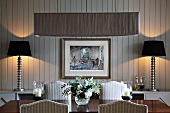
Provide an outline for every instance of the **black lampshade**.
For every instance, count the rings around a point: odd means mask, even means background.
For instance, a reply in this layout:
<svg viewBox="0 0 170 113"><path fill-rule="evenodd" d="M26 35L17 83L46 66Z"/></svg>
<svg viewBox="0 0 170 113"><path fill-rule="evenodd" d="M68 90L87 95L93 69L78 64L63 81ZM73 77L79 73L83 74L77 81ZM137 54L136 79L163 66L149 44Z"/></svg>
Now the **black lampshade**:
<svg viewBox="0 0 170 113"><path fill-rule="evenodd" d="M147 56L166 56L164 45L163 41L145 41L144 44L143 48L142 55Z"/></svg>
<svg viewBox="0 0 170 113"><path fill-rule="evenodd" d="M31 52L29 42L27 41L10 41L10 42L7 55L14 56L22 55L27 56L31 56Z"/></svg>

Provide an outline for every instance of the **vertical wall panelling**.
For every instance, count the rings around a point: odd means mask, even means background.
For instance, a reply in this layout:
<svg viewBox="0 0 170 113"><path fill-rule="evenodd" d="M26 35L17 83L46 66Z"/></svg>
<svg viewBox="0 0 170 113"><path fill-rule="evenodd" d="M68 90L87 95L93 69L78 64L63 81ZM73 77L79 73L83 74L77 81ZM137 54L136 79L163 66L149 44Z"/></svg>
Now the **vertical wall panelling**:
<svg viewBox="0 0 170 113"><path fill-rule="evenodd" d="M123 82L124 81L129 79L129 69L128 65L129 61L128 62L129 58L129 50L130 52L129 47L129 43L128 45L129 41L129 38L128 40L129 36L128 37L124 36L122 38L122 53L123 51L122 56L122 61L123 71L122 69L123 75L122 74L123 78Z"/></svg>
<svg viewBox="0 0 170 113"><path fill-rule="evenodd" d="M50 77L50 82L51 82L55 81L55 77L56 73L55 68L55 64L56 56L55 55L56 49L54 43L55 45L55 37L49 37L50 39L50 63L49 61L50 67L50 75L49 73Z"/></svg>
<svg viewBox="0 0 170 113"><path fill-rule="evenodd" d="M45 46L45 53L46 51L45 56L45 61L44 59L45 63L45 70L46 68L45 73L45 77L46 83L49 83L50 81L51 76L50 73L50 40L51 40L49 36L45 36L45 43L46 41ZM44 12L50 13L50 1L48 0L43 1L45 2L44 5L45 3L45 8ZM66 0L62 0L64 1Z"/></svg>
<svg viewBox="0 0 170 113"><path fill-rule="evenodd" d="M40 79L40 59L39 61L40 57L40 37L34 37L34 44L35 42L34 47L34 57L33 55L34 59L34 79L35 81L39 81Z"/></svg>
<svg viewBox="0 0 170 113"><path fill-rule="evenodd" d="M116 11L119 12L124 12L124 0L116 0Z"/></svg>
<svg viewBox="0 0 170 113"><path fill-rule="evenodd" d="M118 55L118 42L117 44L118 40L118 36L113 36L112 39L112 80L116 80L114 81L118 80L118 59L117 61ZM116 4L116 0L113 0L112 3L112 7L111 5L112 9L112 12L116 12L116 6L115 8Z"/></svg>
<svg viewBox="0 0 170 113"><path fill-rule="evenodd" d="M81 1L81 12L86 12L87 10L87 1L89 0L79 0L77 1ZM80 5L78 4L77 4L78 6ZM78 7L77 9L79 9Z"/></svg>
<svg viewBox="0 0 170 113"><path fill-rule="evenodd" d="M4 0L0 3L2 3L2 9L1 13L2 11L1 17L3 17L1 21L2 22L1 26L2 24L2 38L3 36L2 40L1 45L2 43L2 51L1 55L2 53L2 59L3 57L2 62L1 60L3 66L2 67L2 76L1 74L2 78L2 82L1 80L2 84L2 89L7 89L7 57L6 59L7 55L6 53L7 49L7 40L8 42L7 37L7 1Z"/></svg>
<svg viewBox="0 0 170 113"><path fill-rule="evenodd" d="M161 19L161 15L160 10L161 12L161 6L160 8L161 4L161 1L159 0L155 0L155 15L154 19L155 17L154 26L155 24L154 29L154 36L158 39L160 39L160 34L161 36L160 30L161 32L160 28L161 29L160 25L161 25L160 21Z"/></svg>
<svg viewBox="0 0 170 113"><path fill-rule="evenodd" d="M165 68L166 72L166 85L165 89L169 89L168 85L169 87L170 85L170 81L169 83L170 77L170 72L169 71L170 63L169 59L170 61L170 53L169 55L170 51L170 43L169 45L170 39L170 20L169 22L170 18L170 14L167 12L170 11L170 1L168 0L167 0L166 7L167 11L166 12L166 40L165 44L166 52L167 53L166 56L166 70Z"/></svg>
<svg viewBox="0 0 170 113"><path fill-rule="evenodd" d="M60 12L65 12L66 10L66 1L69 2L67 1L71 1L69 0L59 0L60 2Z"/></svg>
<svg viewBox="0 0 170 113"><path fill-rule="evenodd" d="M150 0L144 0L144 33L143 31L144 37L144 41L149 40L150 40L150 36L149 38L150 34L149 35L150 32L150 25L149 27L150 23L149 25L150 15ZM144 73L145 71L144 75L146 76L147 83L146 81L146 87L147 85L149 89L150 87L150 83L151 77L150 79L151 74L150 76L151 64L150 65L151 61L151 57L144 57Z"/></svg>
<svg viewBox="0 0 170 113"><path fill-rule="evenodd" d="M17 37L19 41L23 41L24 39L24 34L23 36L24 30L24 26L23 28L24 24L24 17L23 19L24 15L24 9L23 0L18 0L18 13L17 11L18 15L17 14L18 18L18 32L19 30L18 34L19 33L18 37ZM22 58L22 69L21 67L22 71L21 74L22 72L22 79L21 77L22 81L22 86L24 86L24 76L25 78L24 73L24 68L25 62L23 58L23 56L21 56Z"/></svg>
<svg viewBox="0 0 170 113"><path fill-rule="evenodd" d="M54 38L54 44L55 42L54 46L55 50L54 52L55 56L55 60L54 64L55 68L54 81L55 81L59 80L60 76L59 72L60 74L59 69L60 71L59 67L61 66L58 66L60 62L58 61L61 61L57 59L61 57L58 56L58 53L61 53L56 51L61 50L59 46L61 45L57 44L61 42L57 40L59 39L61 39L56 36ZM56 5L57 6L55 11L57 14L58 10L58 6ZM57 0L54 1L58 4Z"/></svg>
<svg viewBox="0 0 170 113"><path fill-rule="evenodd" d="M150 3L150 7L149 5L150 9L149 20L149 33L151 38L154 38L155 32L155 28L156 22L155 24L156 18L155 19L156 14L155 9L156 11L155 7L156 9L156 1L155 0L151 0Z"/></svg>
<svg viewBox="0 0 170 113"><path fill-rule="evenodd" d="M114 0L107 0L107 12L113 12L113 4ZM103 2L105 2L104 0Z"/></svg>
<svg viewBox="0 0 170 113"><path fill-rule="evenodd" d="M105 4L103 1L104 0L96 0L96 11L99 12L104 12L102 11L106 12L108 11L103 9L107 9L107 4L106 6L107 0L105 0Z"/></svg>
<svg viewBox="0 0 170 113"><path fill-rule="evenodd" d="M45 9L44 12L49 13L50 13L50 9L53 9L51 8L50 7L50 2L52 2L48 0L44 0ZM40 5L40 4L39 3L39 5ZM41 10L40 9L40 11L41 11Z"/></svg>
<svg viewBox="0 0 170 113"><path fill-rule="evenodd" d="M11 1L12 3L12 9L13 7L12 12L13 18L11 18L12 20L12 31L11 32L13 36L12 40L19 40L18 36L19 38L19 32L18 28L19 30L18 23L18 1L17 0L14 2L15 1ZM12 57L12 62L13 60L12 64L11 64L13 68L11 70L13 74L12 77L13 85L12 89L16 88L17 86L17 57L15 56L16 57L12 56L14 57L10 56L7 56L9 57L7 58ZM7 51L6 52L7 54Z"/></svg>
<svg viewBox="0 0 170 113"><path fill-rule="evenodd" d="M115 12L116 12L116 0L112 0L112 11Z"/></svg>
<svg viewBox="0 0 170 113"><path fill-rule="evenodd" d="M95 12L99 13L104 12L139 12L140 18L140 34L135 36L115 36L103 37L112 39L112 60L111 64L112 72L111 79L103 79L104 82L112 80L122 81L133 80L136 75L142 75L146 77L145 88L150 88L150 71L151 57L143 57L141 54L143 46L143 42L146 40L163 40L165 44L167 55L166 57L156 58L156 86L160 89L170 89L170 83L167 81L170 79L169 75L170 71L169 72L170 60L169 55L170 51L169 47L170 35L170 21L169 23L170 15L169 0L0 0L0 41L0 89L12 89L16 88L17 84L17 57L10 57L6 55L8 46L10 40L22 40L29 41L31 47L32 57L23 57L23 82L24 88L28 89L32 89L33 86L32 83L34 80L39 81L43 81L47 83L57 80L68 81L68 80L59 78L61 77L61 48L60 39L63 37L52 36L48 36L34 37L34 12L46 13L57 12L69 13L76 12L89 12L87 13ZM87 38L101 38L99 37L84 37ZM81 36L76 38L82 38Z"/></svg>
<svg viewBox="0 0 170 113"><path fill-rule="evenodd" d="M161 28L160 26L161 30L160 33L161 31L161 40L165 42L166 40L166 31L165 33L166 26L166 15L167 11L165 10L167 10L166 5L167 1L166 3L167 0L162 0L161 3L161 22L160 20L161 24ZM160 60L159 67L160 65L159 71L160 71L159 75L160 73L159 77L160 75L160 89L164 89L165 87L166 82L165 77L166 76L165 73L166 75L165 70L166 72L165 68L166 70L165 65L165 60L161 58L159 58ZM162 57L165 58L167 57Z"/></svg>
<svg viewBox="0 0 170 113"><path fill-rule="evenodd" d="M45 54L46 54L44 50L45 50L45 38L49 38L47 37L41 36L40 39L40 60L39 58L40 66L40 81L45 81L45 62L44 64L45 60Z"/></svg>
<svg viewBox="0 0 170 113"><path fill-rule="evenodd" d="M130 50L129 45L130 38L133 36L123 36L123 43L122 41L123 45L122 43L123 49L123 80L126 81L124 80L129 80L129 62L130 64L129 56L129 52L133 50ZM127 0L123 0L123 12L129 12L129 1ZM133 65L131 65L131 68L133 68Z"/></svg>
<svg viewBox="0 0 170 113"><path fill-rule="evenodd" d="M45 54L46 54L44 50L45 50L45 44L46 46L45 42L45 38L49 38L48 37L42 36L39 38L40 43L39 48L40 46L40 54L39 52L40 56L39 62L40 64L40 70L39 74L40 72L40 76L39 80L43 82L44 80L45 82L45 70L46 72L45 67ZM41 0L43 1L39 3L39 7L40 7L39 11L42 12L48 12L49 10L47 6L49 5L47 4L46 4L45 0ZM53 7L53 11L55 7L53 5L52 9ZM47 10L48 11L45 10L46 8ZM54 5L54 2L53 3Z"/></svg>
<svg viewBox="0 0 170 113"><path fill-rule="evenodd" d="M66 0L65 3L65 12L71 12L71 4L72 0ZM74 3L74 5L75 5L75 4Z"/></svg>
<svg viewBox="0 0 170 113"><path fill-rule="evenodd" d="M39 4L39 12L43 12L41 13L45 12L45 0L42 0Z"/></svg>
<svg viewBox="0 0 170 113"><path fill-rule="evenodd" d="M116 80L114 81L118 80L118 60L117 62L118 54L118 43L117 42L118 38L119 37L115 36L113 37L112 38L112 52L111 50L112 54L112 71L111 69L112 73L112 80Z"/></svg>
<svg viewBox="0 0 170 113"><path fill-rule="evenodd" d="M62 50L60 47L61 47L60 40L60 38L58 37L54 37L56 38L55 42L55 46L56 50L55 48L56 53L55 54L56 59L55 62L56 60L55 65L55 69L56 67L55 72L55 80L60 80L61 76L61 70L60 72L61 69L61 65L60 67L61 64L60 63L61 59L60 61L61 57L61 54L60 54Z"/></svg>
<svg viewBox="0 0 170 113"><path fill-rule="evenodd" d="M61 0L55 0L57 1L57 12L61 12ZM62 0L63 1L65 0Z"/></svg>
<svg viewBox="0 0 170 113"><path fill-rule="evenodd" d="M123 80L123 60L122 62L123 58L123 50L122 43L123 45L122 40L122 36L120 36L116 39L118 39L117 44L118 45L117 50L118 54L117 52L118 55L117 56L118 66L117 64L118 68L118 79L116 80L120 81Z"/></svg>
<svg viewBox="0 0 170 113"><path fill-rule="evenodd" d="M40 60L39 62L40 54L40 37L34 36L34 54L33 55L34 59L34 63L33 61L34 65L33 63L34 67L33 71L34 73L34 78L33 78L35 81L39 81L40 79L40 72L39 74L40 70ZM34 0L34 12L38 13L39 11L40 13L40 2L39 1L41 0Z"/></svg>
<svg viewBox="0 0 170 113"><path fill-rule="evenodd" d="M56 6L55 8L56 4L56 2L55 4L56 0L50 0L49 4L50 12L56 12Z"/></svg>
<svg viewBox="0 0 170 113"><path fill-rule="evenodd" d="M98 1L99 0L91 0L91 11L89 12L97 12L97 7L98 3L97 5Z"/></svg>
<svg viewBox="0 0 170 113"><path fill-rule="evenodd" d="M144 16L145 18L144 13L145 15L144 2L145 4L144 0L139 0L139 10L140 14L139 12L140 20L140 24L139 22L140 26L140 30L139 39L139 43L137 44L139 52L138 50L138 52L139 60L138 58L139 62L138 69L139 70L137 75L142 75L146 77L147 75L144 74L144 66L145 62L144 61L144 57L142 57L141 53L142 55L142 53L144 38L144 23L145 21ZM148 82L145 82L146 85L147 83L146 87L148 87ZM147 81L149 81L148 79Z"/></svg>
<svg viewBox="0 0 170 113"><path fill-rule="evenodd" d="M50 38L48 37L45 38L45 44L46 42L45 47L45 53L46 51L45 58L45 77L46 83L49 83L50 81L50 63L49 65L50 59L50 52L49 54L50 50L50 47L49 49L50 45Z"/></svg>
<svg viewBox="0 0 170 113"><path fill-rule="evenodd" d="M119 36L118 39L118 43L117 41L118 45L118 51L117 49L118 53L118 59L117 57L118 63L118 81L124 80L123 77L123 36ZM116 12L124 12L124 3L123 5L124 1L122 0L117 0L116 3L117 8L116 6Z"/></svg>
<svg viewBox="0 0 170 113"><path fill-rule="evenodd" d="M29 12L28 17L28 34L29 32L28 38L30 45L32 56L28 58L28 67L29 65L28 70L28 80L29 86L28 84L28 89L32 89L33 88L33 84L32 83L34 80L34 74L32 73L34 73L33 69L34 71L34 64L33 66L34 62L33 64L34 59L33 55L34 57L34 37L33 32L34 28L33 30L34 23L33 25L34 21L34 14L33 16L34 8L34 2L33 0L29 0L28 7L28 14Z"/></svg>
<svg viewBox="0 0 170 113"><path fill-rule="evenodd" d="M24 21L23 18L24 20L23 15L23 10L24 10L23 6L24 8L23 4L23 0L18 0L18 13L17 11L18 15L17 14L18 18L18 31L19 37L18 38L19 40L23 40L23 26L24 22L22 21Z"/></svg>
<svg viewBox="0 0 170 113"><path fill-rule="evenodd" d="M152 38L159 40L161 40L161 34L162 36L161 31L161 25L160 27L161 23L161 2L158 0L156 0L155 3L155 13L156 11L155 15L154 19L155 17L154 21L155 20L154 26L155 24L153 31L154 31L152 35L155 36ZM161 75L160 77L160 59L158 58L156 58L156 84L157 82L156 87L159 88L160 86L160 81L161 83L160 79Z"/></svg>
<svg viewBox="0 0 170 113"><path fill-rule="evenodd" d="M28 10L28 1L27 0L23 0L23 40L25 41L29 41L28 35L29 37L28 26L28 13L29 15ZM23 69L23 85L25 89L28 89L29 83L28 78L29 74L28 73L28 69L29 65L28 60L29 57L27 56L25 56L22 58L24 62L23 67L24 71Z"/></svg>
<svg viewBox="0 0 170 113"><path fill-rule="evenodd" d="M82 4L82 0L78 0L76 0L76 4L75 2L76 6L76 12L82 12L82 9L83 5L87 5L86 4L86 2L84 2L85 4ZM83 1L87 1L85 0L83 0Z"/></svg>
<svg viewBox="0 0 170 113"><path fill-rule="evenodd" d="M70 0L70 11L73 12L77 12L77 0Z"/></svg>
<svg viewBox="0 0 170 113"><path fill-rule="evenodd" d="M140 54L139 45L140 35L136 35L138 36L133 36L133 44L129 46L133 46L133 54L131 52L130 55L132 54L133 56L133 59L135 60L130 59L133 63L134 67L133 68L133 73L130 71L128 71L132 73L129 73L129 74L131 77L130 81L131 79L134 83L134 79L136 75L139 75L139 58ZM133 3L133 5L131 4L129 4L129 9L135 12L140 12L140 0L129 0L130 3ZM130 67L130 64L129 65Z"/></svg>
<svg viewBox="0 0 170 113"><path fill-rule="evenodd" d="M92 1L94 0L86 0L86 12L91 12L92 10Z"/></svg>
<svg viewBox="0 0 170 113"><path fill-rule="evenodd" d="M13 18L12 11L12 7L13 9L12 5L12 1L7 0L7 30L8 28L11 32L7 32L7 42L9 43L12 39L12 33L11 34L12 31L12 16ZM7 82L8 86L7 84L7 89L11 89L12 87L12 75L13 75L12 71L7 71ZM12 59L14 58L10 57L8 58L7 59L7 70L9 70L13 68L12 66L12 62L13 60Z"/></svg>
<svg viewBox="0 0 170 113"><path fill-rule="evenodd" d="M138 67L134 67L134 61L136 60L131 60L135 58L134 57L133 55L135 54L134 51L134 43L135 39L133 35L129 35L131 36L128 36L128 62L127 60L128 64L128 79L126 80L132 81L133 79L134 70L138 69L136 68ZM135 1L131 0L132 1L128 0L128 1L124 3L127 4L128 4L128 12L134 12L134 9ZM129 4L130 3L132 4Z"/></svg>

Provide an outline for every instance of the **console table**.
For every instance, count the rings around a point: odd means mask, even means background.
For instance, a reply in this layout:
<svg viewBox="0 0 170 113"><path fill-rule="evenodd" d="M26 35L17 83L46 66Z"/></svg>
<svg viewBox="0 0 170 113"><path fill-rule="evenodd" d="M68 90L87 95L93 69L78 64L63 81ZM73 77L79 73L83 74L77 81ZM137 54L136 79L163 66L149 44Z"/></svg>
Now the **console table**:
<svg viewBox="0 0 170 113"><path fill-rule="evenodd" d="M166 96L166 98L169 97L170 99L170 91L159 91L155 92L147 91L134 91L132 92L133 98L133 100L160 100L161 102L160 98L164 98L164 100ZM9 102L7 101L14 100L19 100L19 95L25 96L30 99L28 99L29 101L32 97L32 90L18 91L14 91L8 90L10 91L0 91L0 99L2 98L6 101ZM0 100L0 105L1 107L4 104L6 104L2 101L4 100Z"/></svg>
<svg viewBox="0 0 170 113"><path fill-rule="evenodd" d="M132 92L133 98L133 99L142 100L160 100L160 98L168 97L167 96L168 94L170 99L170 91L159 91L155 92L149 91L134 91Z"/></svg>
<svg viewBox="0 0 170 113"><path fill-rule="evenodd" d="M19 100L19 99L18 95L22 94L23 95L28 95L26 96L31 95L32 95L32 90L17 91L8 90L2 90L4 91L0 91L0 106L1 106L7 102L11 100Z"/></svg>

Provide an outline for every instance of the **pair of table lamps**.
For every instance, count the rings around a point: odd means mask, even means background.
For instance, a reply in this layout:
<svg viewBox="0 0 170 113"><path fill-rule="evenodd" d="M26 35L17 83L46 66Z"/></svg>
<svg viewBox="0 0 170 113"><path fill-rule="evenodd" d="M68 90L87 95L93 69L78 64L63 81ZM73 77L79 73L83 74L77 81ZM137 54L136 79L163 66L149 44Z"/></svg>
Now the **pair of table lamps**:
<svg viewBox="0 0 170 113"><path fill-rule="evenodd" d="M14 56L18 56L18 71L17 71L18 73L17 78L18 76L17 81L17 88L13 90L17 91L21 91L25 89L22 88L22 75L21 77L22 70L21 72L22 62L21 55L27 56L31 56L31 52L29 42L27 41L10 41L9 47L7 55ZM145 41L144 44L143 48L142 55L147 56L152 56L151 59L151 87L150 91L156 91L159 89L156 89L155 78L155 56L166 56L164 45L163 41L159 41L153 40L155 41Z"/></svg>

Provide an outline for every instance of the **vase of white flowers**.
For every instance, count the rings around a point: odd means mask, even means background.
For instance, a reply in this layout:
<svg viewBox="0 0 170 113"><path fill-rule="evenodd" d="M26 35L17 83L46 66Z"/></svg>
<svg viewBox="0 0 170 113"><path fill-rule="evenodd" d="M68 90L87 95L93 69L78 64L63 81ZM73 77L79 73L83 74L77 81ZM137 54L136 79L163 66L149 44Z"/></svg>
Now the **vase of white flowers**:
<svg viewBox="0 0 170 113"><path fill-rule="evenodd" d="M77 76L75 80L76 81L70 81L66 84L61 87L66 89L64 90L63 95L66 96L70 94L72 94L75 98L75 102L79 105L87 105L89 101L91 96L94 94L95 94L99 95L100 93L101 85L101 81L94 82L93 77L91 77L87 79L80 77L82 76Z"/></svg>
<svg viewBox="0 0 170 113"><path fill-rule="evenodd" d="M90 98L82 98L75 96L75 101L77 104L78 105L87 105L89 102Z"/></svg>

